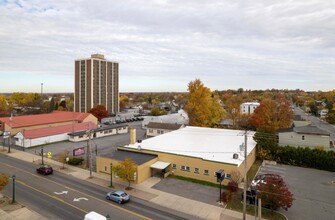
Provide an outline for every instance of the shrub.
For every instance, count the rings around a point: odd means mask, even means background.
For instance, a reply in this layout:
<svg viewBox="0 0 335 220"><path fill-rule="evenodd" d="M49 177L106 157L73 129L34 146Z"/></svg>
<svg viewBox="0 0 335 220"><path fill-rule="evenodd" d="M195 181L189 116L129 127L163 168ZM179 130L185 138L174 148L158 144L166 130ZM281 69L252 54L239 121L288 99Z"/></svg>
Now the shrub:
<svg viewBox="0 0 335 220"><path fill-rule="evenodd" d="M221 193L221 201L227 204L227 203L231 201L232 197L231 192L229 191L225 191Z"/></svg>
<svg viewBox="0 0 335 220"><path fill-rule="evenodd" d="M238 183L234 181L231 181L229 182L227 187L230 192L232 192L232 193L237 191L238 189Z"/></svg>
<svg viewBox="0 0 335 220"><path fill-rule="evenodd" d="M69 159L68 164L73 165L81 165L84 160L83 158L78 158L74 157Z"/></svg>

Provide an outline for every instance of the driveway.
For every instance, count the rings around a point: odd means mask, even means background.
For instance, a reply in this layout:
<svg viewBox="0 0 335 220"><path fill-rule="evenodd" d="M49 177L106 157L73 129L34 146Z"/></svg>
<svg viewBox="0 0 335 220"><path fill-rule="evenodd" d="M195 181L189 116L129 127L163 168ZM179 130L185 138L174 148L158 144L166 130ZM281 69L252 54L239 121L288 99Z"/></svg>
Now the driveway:
<svg viewBox="0 0 335 220"><path fill-rule="evenodd" d="M313 220L318 219L323 220L334 219L335 213L335 172L331 172L313 169L292 166L284 165L267 165L260 168L260 173L276 173L282 176L289 189L293 194L294 199L292 207L287 210L289 211L282 210L280 211L290 219L299 220Z"/></svg>

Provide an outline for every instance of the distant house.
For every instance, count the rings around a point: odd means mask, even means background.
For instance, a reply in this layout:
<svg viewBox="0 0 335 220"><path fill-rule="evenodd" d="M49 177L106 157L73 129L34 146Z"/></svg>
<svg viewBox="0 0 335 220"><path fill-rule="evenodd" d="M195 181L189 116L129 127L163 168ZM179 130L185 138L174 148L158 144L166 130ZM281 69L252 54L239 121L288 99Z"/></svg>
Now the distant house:
<svg viewBox="0 0 335 220"><path fill-rule="evenodd" d="M188 114L183 110L179 110L178 113L168 114L169 115L155 116L145 116L143 121L142 122L142 128L145 129L146 129L148 124L151 122L168 123L172 124L176 124L187 125L189 122Z"/></svg>
<svg viewBox="0 0 335 220"><path fill-rule="evenodd" d="M308 126L292 127L294 128L284 129L279 129L278 132L278 144L281 146L288 146L286 145L292 146L299 147L297 146L304 147L310 147L315 148L313 147L321 146L327 149L328 148L330 147L330 134L327 132L315 126L307 125Z"/></svg>
<svg viewBox="0 0 335 220"><path fill-rule="evenodd" d="M171 131L179 129L186 126L179 124L162 123L156 122L149 122L149 124L148 123L147 128L146 133L147 137L151 137L166 133Z"/></svg>
<svg viewBox="0 0 335 220"><path fill-rule="evenodd" d="M97 125L91 122L87 122L83 123L75 124L71 124L41 128L29 130L24 130L19 132L14 136L15 140L15 145L26 148L29 148L34 146L43 145L47 144L61 141L65 141L69 139L68 132L79 131L83 131L87 132L90 127L92 129L97 127Z"/></svg>
<svg viewBox="0 0 335 220"><path fill-rule="evenodd" d="M261 104L257 102L245 102L247 103L242 103L240 106L240 113L242 114L246 114L250 115L254 113L255 109Z"/></svg>

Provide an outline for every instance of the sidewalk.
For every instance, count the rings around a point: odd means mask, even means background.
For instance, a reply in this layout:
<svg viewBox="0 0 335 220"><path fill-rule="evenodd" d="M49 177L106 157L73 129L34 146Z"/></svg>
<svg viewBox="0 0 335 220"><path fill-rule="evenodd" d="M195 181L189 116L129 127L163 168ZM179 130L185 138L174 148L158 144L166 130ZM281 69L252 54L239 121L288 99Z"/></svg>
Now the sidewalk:
<svg viewBox="0 0 335 220"><path fill-rule="evenodd" d="M226 209L220 206L217 206L189 199L176 195L164 192L152 188L150 188L161 180L153 177L142 183L133 185L134 189L127 191L130 195L156 204L170 209L185 213L189 215L193 215L196 219L221 220L238 220L244 218L242 213ZM70 175L76 178L84 180L101 186L108 187L110 184L110 177L106 175L93 172L92 174L93 178L90 178L90 172L87 170L72 166L65 165L67 166L63 170L63 164L53 160L46 159L45 162L53 166L54 170ZM40 163L40 156L12 149L9 155L6 150L0 152L15 158L36 164ZM113 184L115 188L124 188L128 184L118 179L113 179ZM26 210L22 215L16 214L14 219L26 219L27 215ZM28 219L34 220L32 219L40 220L45 219L40 216L36 216ZM254 216L247 215L248 220L254 219ZM0 216L5 216L2 212L0 210ZM10 220L14 218L6 218Z"/></svg>

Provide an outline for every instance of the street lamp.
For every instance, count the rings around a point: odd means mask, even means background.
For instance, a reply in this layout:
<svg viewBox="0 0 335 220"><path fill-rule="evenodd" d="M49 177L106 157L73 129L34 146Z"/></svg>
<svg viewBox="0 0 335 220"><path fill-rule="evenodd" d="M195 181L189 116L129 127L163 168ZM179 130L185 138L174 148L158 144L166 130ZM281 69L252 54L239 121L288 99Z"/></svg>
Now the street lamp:
<svg viewBox="0 0 335 220"><path fill-rule="evenodd" d="M15 178L16 178L15 174L12 175L13 185L13 190L12 203L13 205L15 202Z"/></svg>
<svg viewBox="0 0 335 220"><path fill-rule="evenodd" d="M112 167L113 166L111 162L110 164L110 173L111 177L110 182L110 187L113 187L113 183L112 182L113 178Z"/></svg>

